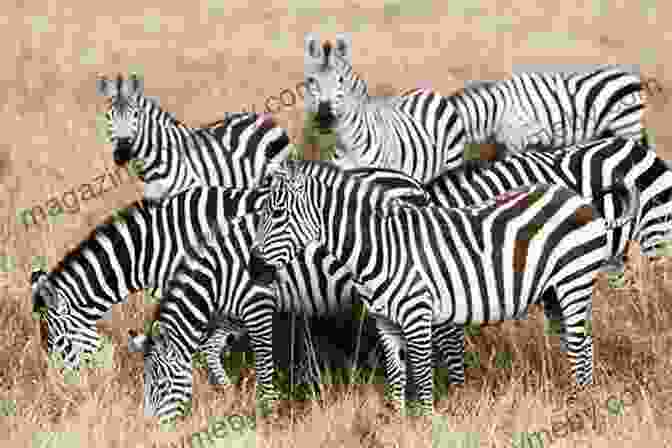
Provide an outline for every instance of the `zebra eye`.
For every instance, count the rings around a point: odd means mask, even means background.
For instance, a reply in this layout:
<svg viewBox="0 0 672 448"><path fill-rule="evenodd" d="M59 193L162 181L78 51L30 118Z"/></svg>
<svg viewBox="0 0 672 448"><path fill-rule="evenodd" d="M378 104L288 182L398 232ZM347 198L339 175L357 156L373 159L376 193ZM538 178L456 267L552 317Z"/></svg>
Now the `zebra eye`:
<svg viewBox="0 0 672 448"><path fill-rule="evenodd" d="M283 215L283 210L281 209L276 209L271 212L271 215L272 217L277 219L282 217Z"/></svg>
<svg viewBox="0 0 672 448"><path fill-rule="evenodd" d="M344 82L344 78L343 76L339 76L338 82L342 84Z"/></svg>

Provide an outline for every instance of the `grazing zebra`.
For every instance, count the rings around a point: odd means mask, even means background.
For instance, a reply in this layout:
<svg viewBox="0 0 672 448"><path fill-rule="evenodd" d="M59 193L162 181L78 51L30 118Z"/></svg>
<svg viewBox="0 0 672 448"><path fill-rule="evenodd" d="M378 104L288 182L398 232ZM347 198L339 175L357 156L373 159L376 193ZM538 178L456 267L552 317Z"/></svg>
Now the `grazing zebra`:
<svg viewBox="0 0 672 448"><path fill-rule="evenodd" d="M94 323L109 312L112 306L125 300L130 293L141 289L164 288L187 248L196 246L211 234L212 229L223 225L232 218L258 209L267 193L265 189L251 190L195 187L170 198L162 205L150 203L145 200L133 203L119 214L99 225L48 274L41 270L31 273L33 310L46 305L47 347L49 353L62 353L66 367L75 368L79 366L81 353L95 351L100 340Z"/></svg>
<svg viewBox="0 0 672 448"><path fill-rule="evenodd" d="M214 229L224 226L230 219L259 209L268 191L263 188L252 190L196 187L169 198L161 206L145 201L135 202L121 213L122 219L115 217L100 225L76 248L67 255L50 274L38 270L31 275L33 307L36 312L39 307L47 306L46 323L48 353L62 353L66 367L75 368L79 366L81 353L95 351L100 341L95 324L115 304L124 301L131 292L141 289L157 287L163 288L187 250L197 246L209 238ZM351 306L352 299L348 298L347 279L343 280L333 261L317 253L311 253L312 258L299 263L280 287L288 295L297 294L312 305L313 309L329 314L334 302L344 310ZM359 176L382 184L387 181L393 194L397 188L400 196L409 189L393 172L384 177L381 172L361 171ZM217 330L208 348L229 340L224 327ZM219 351L205 351L210 360L219 359ZM224 372L215 364L209 363L210 373ZM228 384L228 377L219 375L215 382ZM419 184L413 183L412 188L420 189Z"/></svg>
<svg viewBox="0 0 672 448"><path fill-rule="evenodd" d="M109 135L114 147L114 162L121 165L135 159L142 162L139 176L145 183L145 199L158 200L178 193L195 184L243 188L255 186L263 176L267 164L285 159L289 151L289 139L285 129L279 126L268 116L262 116L252 113L227 113L223 119L197 128L189 127L161 108L156 100L144 96L142 80L133 75L126 80L119 74L115 80L100 76L97 81L97 92L109 99L106 114Z"/></svg>
<svg viewBox="0 0 672 448"><path fill-rule="evenodd" d="M617 200L618 195L606 195L612 188L624 185L634 187L638 204L636 211L636 219L622 227L613 229L608 235L609 246L612 254L611 265L612 271L622 271L624 267L622 257L630 240L638 241L642 255L651 256L662 250L666 242L672 242L672 164L657 157L654 151L634 140L612 137L575 145L549 153L529 152L514 154L485 168L476 169L471 172L468 180L460 170L442 174L424 186L434 203L448 208L469 206L490 199L511 189L537 183L558 184L574 190L586 198L590 198L600 214L610 220L622 214L628 206Z"/></svg>
<svg viewBox="0 0 672 448"><path fill-rule="evenodd" d="M476 82L447 97L462 120L468 143L496 143L504 146L507 152L520 152L526 149L555 149L604 137L617 136L634 139L647 143L643 132L642 119L645 105L642 99L642 82L640 76L614 66L605 66L588 71L580 72L519 73L506 80Z"/></svg>
<svg viewBox="0 0 672 448"><path fill-rule="evenodd" d="M306 111L315 114L317 125L323 131L333 131L337 137L336 153L334 163L343 168L350 168L371 166L396 169L423 182L428 181L443 171L458 167L462 162L464 131L454 108L446 99L432 91L418 89L398 97L374 97L369 95L366 82L352 71L350 37L338 34L333 48L328 41L320 48L319 39L311 32L306 36L304 50L306 93Z"/></svg>
<svg viewBox="0 0 672 448"><path fill-rule="evenodd" d="M591 316L591 297L594 277L609 256L606 227L623 225L628 217L609 222L599 216L590 202L565 187L541 184L515 189L490 201L471 207L452 209L432 205L418 206L383 202L378 188L370 187L336 167L322 163L317 175L314 167L317 163L288 161L276 168L256 236L258 244L253 252L256 262L280 270L294 257L297 250L316 241L352 269L361 288L370 290L365 300L370 313L376 317L386 357L385 367L391 391L402 409L405 405L402 393L407 378L398 358L400 340L405 342L410 370L417 388L421 411L433 411L430 346L433 323L442 322L460 326L471 323L485 323L512 318L533 303L554 299L544 305L556 308L564 323L563 338L567 344L573 372L579 385L592 383L592 337L584 332L584 324Z"/></svg>

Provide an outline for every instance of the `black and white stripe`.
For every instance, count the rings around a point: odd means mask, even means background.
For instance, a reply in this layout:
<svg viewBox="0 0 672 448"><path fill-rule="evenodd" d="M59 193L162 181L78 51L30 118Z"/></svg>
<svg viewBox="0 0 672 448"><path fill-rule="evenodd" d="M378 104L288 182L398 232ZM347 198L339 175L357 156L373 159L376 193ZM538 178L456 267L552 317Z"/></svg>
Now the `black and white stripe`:
<svg viewBox="0 0 672 448"><path fill-rule="evenodd" d="M207 186L223 186L233 188L254 187L263 176L267 163L286 159L289 151L289 139L285 129L277 125L269 115L259 115L252 113L226 113L222 119L201 127L189 127L161 108L156 100L144 96L142 80L133 75L127 80L118 75L116 79L101 77L97 80L97 92L109 99L106 114L109 138L113 142L115 163L123 164L135 159L141 161L140 177L145 183L145 199L159 200L177 193L196 184Z"/></svg>
<svg viewBox="0 0 672 448"><path fill-rule="evenodd" d="M519 152L529 148L555 149L604 137L619 136L646 142L642 122L645 106L642 96L642 83L641 76L616 66L604 66L589 71L579 72L519 73L505 80L476 82L448 97L456 109L463 124L467 143L498 143L505 146L508 152Z"/></svg>
<svg viewBox="0 0 672 448"><path fill-rule="evenodd" d="M305 41L305 52L306 111L315 114L320 129L333 131L337 137L335 164L343 168L370 167L393 168L425 183L445 170L460 167L462 160L464 130L454 107L443 97L429 90L417 89L396 97L374 97L369 95L366 82L353 72L351 62L351 44L348 35L337 35L333 49L329 41L322 46L315 35L307 34Z"/></svg>
<svg viewBox="0 0 672 448"><path fill-rule="evenodd" d="M61 352L67 367L79 367L81 353L95 351L100 339L94 323L109 312L112 306L125 301L129 294L140 289L163 288L188 248L197 246L212 234L213 229L226 224L233 217L257 210L266 194L264 190L250 190L196 187L170 198L161 206L144 201L131 204L119 215L100 225L59 263L49 274L38 270L31 275L33 305L35 309L46 305L47 347L49 353ZM218 382L228 382L225 376Z"/></svg>
<svg viewBox="0 0 672 448"><path fill-rule="evenodd" d="M429 182L425 187L433 202L444 207L460 207L469 206L492 198L514 188L537 183L557 184L569 188L590 199L601 215L610 221L628 212L630 200L620 200L618 194L607 194L611 191L618 193L626 188L636 196L636 218L622 227L615 228L607 235L614 269L623 270L622 256L630 240L638 242L643 256L654 256L664 243L672 241L672 171L669 163L657 157L654 151L634 140L613 137L575 145L549 153L527 152L512 155L487 167L473 170L468 179L459 171L446 173Z"/></svg>
<svg viewBox="0 0 672 448"><path fill-rule="evenodd" d="M433 322L445 322L460 326L471 323L485 323L513 318L532 304L544 301L547 306L557 308L564 324L564 334L577 382L583 384L592 382L592 338L583 331L584 322L590 318L592 288L595 276L609 255L606 236L608 225L622 225L625 219L610 223L600 217L590 202L565 187L541 184L512 190L507 194L473 207L452 209L435 206L396 205L382 196L379 190L328 164L312 162L287 162L273 175L271 190L258 231L255 258L281 270L302 247L317 241L353 270L362 289L370 290L366 302L371 313L376 316L386 355L386 370L392 391L402 406L405 375L398 358L399 341L405 341L408 359L423 411L432 410L431 346Z"/></svg>

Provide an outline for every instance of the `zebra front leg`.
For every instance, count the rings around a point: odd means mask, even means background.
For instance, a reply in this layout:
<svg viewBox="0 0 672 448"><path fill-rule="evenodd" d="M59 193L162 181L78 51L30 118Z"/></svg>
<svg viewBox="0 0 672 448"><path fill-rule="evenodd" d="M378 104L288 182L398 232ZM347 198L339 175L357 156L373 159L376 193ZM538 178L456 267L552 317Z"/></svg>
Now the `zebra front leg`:
<svg viewBox="0 0 672 448"><path fill-rule="evenodd" d="M401 328L386 318L382 317L375 317L376 322L376 326L380 335L383 350L385 375L387 380L385 395L391 401L392 407L403 413L405 409L405 392L407 380L406 367L405 362L402 362L400 355L401 350L405 348Z"/></svg>
<svg viewBox="0 0 672 448"><path fill-rule="evenodd" d="M419 403L419 410L420 415L433 415L433 387L432 364L432 315L431 310L428 310L420 316L415 315L411 323L403 326L403 336L406 341L408 369L412 375L413 381L417 388L417 392Z"/></svg>
<svg viewBox="0 0 672 448"><path fill-rule="evenodd" d="M438 324L434 324L432 330L433 360L433 368L440 368L444 367L448 369L448 376L450 384L463 384L465 380L464 357L464 348L465 332L464 327L451 324L448 320Z"/></svg>
<svg viewBox="0 0 672 448"><path fill-rule="evenodd" d="M273 410L279 395L273 384L273 377L274 369L272 344L273 326L273 314L276 308L272 305L263 304L267 306L258 306L246 316L243 319L244 324L248 331L251 346L255 355L257 410L264 415Z"/></svg>

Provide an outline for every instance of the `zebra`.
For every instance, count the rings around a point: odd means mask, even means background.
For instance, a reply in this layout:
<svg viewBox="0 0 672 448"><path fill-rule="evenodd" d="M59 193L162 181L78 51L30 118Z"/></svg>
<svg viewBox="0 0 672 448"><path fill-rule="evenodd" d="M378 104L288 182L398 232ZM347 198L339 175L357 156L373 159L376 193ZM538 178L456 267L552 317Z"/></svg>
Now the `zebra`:
<svg viewBox="0 0 672 448"><path fill-rule="evenodd" d="M134 75L125 80L120 73L114 80L100 75L97 80L97 93L107 98L106 122L108 134L114 148L113 156L116 164L122 165L132 160L140 161L139 176L145 183L144 198L151 200L160 200L184 190L196 184L237 188L255 187L263 176L267 164L285 159L290 152L289 138L285 129L277 125L269 114L263 116L253 113L226 113L223 119L195 128L188 126L160 107L158 100L145 96L143 92L143 80Z"/></svg>
<svg viewBox="0 0 672 448"><path fill-rule="evenodd" d="M594 278L609 255L606 234L607 228L622 225L633 217L608 221L600 217L591 202L563 186L540 184L510 190L507 194L471 207L451 209L433 205L420 206L382 200L377 187L369 187L335 166L322 163L318 172L313 166L319 162L286 161L273 171L270 195L267 199L258 225L253 256L272 269L282 270L300 248L317 241L348 266L356 277L370 313L375 316L385 352L385 367L390 389L398 407L403 410L405 406L402 390L407 379L398 359L400 341L406 344L408 361L423 413L433 411L430 347L432 323L445 322L458 326L504 320L517 315L530 304L545 301L544 305L556 308L565 324L562 337L567 344L573 372L579 385L592 384L592 338L583 328L591 315L591 297Z"/></svg>
<svg viewBox="0 0 672 448"><path fill-rule="evenodd" d="M36 269L31 275L33 312L46 305L47 353L61 353L67 368L79 368L82 353L94 352L100 343L94 322L110 313L112 305L123 302L131 292L142 289L164 288L187 248L196 246L209 237L214 227L224 225L230 218L252 212L260 207L268 191L263 189L255 190L195 187L170 198L161 204L145 200L136 201L99 225L75 248L66 255L50 273ZM226 378L220 378L218 383L226 383Z"/></svg>
<svg viewBox="0 0 672 448"><path fill-rule="evenodd" d="M501 81L477 81L446 97L456 110L464 127L466 142L478 144L490 143L495 145L498 154L492 158L502 159L506 153L516 153L526 150L551 150L600 138L617 136L634 139L648 145L642 122L645 105L641 92L643 88L641 77L617 66L605 65L588 71L570 72L535 72L519 73Z"/></svg>
<svg viewBox="0 0 672 448"><path fill-rule="evenodd" d="M633 188L636 195L636 218L622 227L613 229L608 235L612 256L606 270L623 272L624 267L623 260L629 241L638 242L642 256L652 256L662 252L666 243L672 242L672 163L662 160L646 145L635 140L618 137L611 137L578 144L548 153L526 152L511 155L502 161L494 162L491 166L474 169L468 178L462 170L445 173L426 184L425 188L433 203L449 208L469 206L489 199L510 189L537 183L557 184L567 187L592 200L599 213L608 219L614 219L629 206L623 201L618 201L607 193L614 188L616 193Z"/></svg>
<svg viewBox="0 0 672 448"><path fill-rule="evenodd" d="M351 55L352 48L350 36L341 33L336 37L334 47L327 41L320 47L319 39L314 33L308 33L305 37L304 54L304 67L306 87L305 105L307 113L314 114L316 124L321 132L333 132L337 137L336 152L332 162L343 168L350 168L371 166L396 169L422 182L426 182L445 170L453 169L461 165L465 133L456 111L450 102L435 92L418 88L397 97L376 97L368 95L367 83L352 70Z"/></svg>
<svg viewBox="0 0 672 448"><path fill-rule="evenodd" d="M196 247L211 236L213 229L224 226L231 218L259 210L268 191L264 186L256 189L228 189L220 187L196 187L167 199L161 205L145 200L135 202L100 225L72 251L48 274L40 269L31 273L33 311L46 306L46 348L49 353L62 353L66 368L79 367L82 353L93 353L100 344L95 322L110 312L112 305L122 302L132 291L155 287L164 288L188 248ZM348 304L348 290L333 262L314 252L311 260L296 265L296 272L281 284L281 289L287 290L286 294L299 294L316 309L328 307L330 302ZM224 321L215 331L206 351L212 381L217 384L229 384L228 378L214 362L231 339ZM386 182L401 193L408 190L401 182L392 183L394 172L384 177L380 172L370 173L363 170L358 176L380 183ZM217 351L208 347L221 347Z"/></svg>

